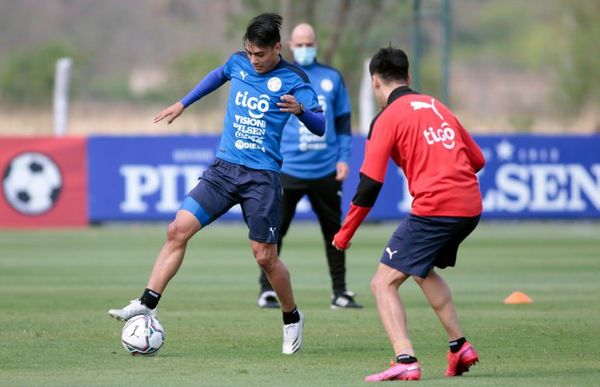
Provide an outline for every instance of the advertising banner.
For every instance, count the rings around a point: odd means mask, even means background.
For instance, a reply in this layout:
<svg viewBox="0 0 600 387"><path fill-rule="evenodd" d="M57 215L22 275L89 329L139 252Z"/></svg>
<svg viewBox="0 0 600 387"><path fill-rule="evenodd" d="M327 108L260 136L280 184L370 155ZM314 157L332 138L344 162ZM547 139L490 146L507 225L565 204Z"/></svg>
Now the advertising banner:
<svg viewBox="0 0 600 387"><path fill-rule="evenodd" d="M0 137L0 172L3 178L0 193L0 227L9 228L67 227L79 227L88 225L87 202L86 138L24 137Z"/></svg>
<svg viewBox="0 0 600 387"><path fill-rule="evenodd" d="M474 136L486 156L487 165L479 174L484 204L484 219L600 219L600 136L567 136L503 135L499 136ZM92 223L113 220L167 220L172 219L183 197L196 183L199 176L213 162L219 136L112 137L105 136L89 138L89 212ZM370 220L401 219L410 209L412 200L402 171L390 162L385 182L376 204L369 215ZM364 151L364 137L354 136L350 176L344 184L343 197L343 210L345 214L356 188ZM314 219L309 202L304 198L297 207L297 219ZM229 219L241 219L239 205L223 217Z"/></svg>
<svg viewBox="0 0 600 387"><path fill-rule="evenodd" d="M600 136L571 136L515 135L513 136L480 136L475 138L483 150L487 161L486 167L479 175L484 201L484 216L490 218L525 218L548 219L562 218L567 219L600 218Z"/></svg>
<svg viewBox="0 0 600 387"><path fill-rule="evenodd" d="M161 220L172 219L186 193L194 187L198 179L215 158L219 137L213 136L154 136L136 137L94 136L89 139L89 173L91 177L89 184L89 205L90 221L95 222L110 220Z"/></svg>

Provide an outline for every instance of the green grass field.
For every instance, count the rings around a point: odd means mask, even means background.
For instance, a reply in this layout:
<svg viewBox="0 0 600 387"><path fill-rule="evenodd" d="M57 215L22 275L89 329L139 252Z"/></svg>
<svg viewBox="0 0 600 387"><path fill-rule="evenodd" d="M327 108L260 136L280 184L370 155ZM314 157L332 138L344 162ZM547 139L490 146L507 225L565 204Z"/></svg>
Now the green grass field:
<svg viewBox="0 0 600 387"><path fill-rule="evenodd" d="M310 223L294 223L282 256L291 272L297 301L306 316L304 348L294 356L281 355L281 314L277 311L256 308L258 270L249 250L246 229L238 224L220 222L202 232L191 241L183 267L167 289L160 306L160 319L166 331L166 342L157 357L131 357L121 348L119 337L122 324L108 317L106 309L121 306L140 295L162 241L165 225L140 226L124 225L76 230L26 232L0 231L0 386L58 385L259 386L362 386L364 375L384 369L393 355L377 314L368 285L385 243L395 224L365 225L359 230L348 253L348 287L360 294L358 300L366 305L364 310L329 310L330 284L318 227ZM408 283L400 289L407 308L412 339L423 370L423 385L500 386L536 386L599 385L600 373L600 223L483 223L463 245L457 268L441 271L451 287L466 336L479 350L481 362L462 378L443 378L447 338L416 284ZM502 300L516 289L528 293L535 302L530 305L503 305Z"/></svg>

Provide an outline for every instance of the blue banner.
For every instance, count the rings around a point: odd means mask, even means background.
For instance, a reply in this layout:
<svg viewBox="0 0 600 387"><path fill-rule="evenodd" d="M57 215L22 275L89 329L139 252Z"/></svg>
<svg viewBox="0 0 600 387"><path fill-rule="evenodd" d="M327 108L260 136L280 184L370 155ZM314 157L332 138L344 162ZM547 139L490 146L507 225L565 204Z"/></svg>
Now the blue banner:
<svg viewBox="0 0 600 387"><path fill-rule="evenodd" d="M600 219L600 136L566 136L500 135L474 137L486 155L487 165L479 174L484 204L484 219ZM112 220L167 220L172 219L186 193L197 183L197 179L213 161L220 136L168 136L136 137L94 136L89 139L89 207L90 221L97 222ZM376 204L369 215L369 220L385 220L401 218L410 212L411 199L403 172L390 162L385 182ZM343 210L345 214L358 182L358 175L364 152L364 137L356 136L353 140L353 153L350 178L344 183ZM309 202L304 198L297 207L297 218L314 219ZM224 218L241 219L239 206L235 206Z"/></svg>
<svg viewBox="0 0 600 387"><path fill-rule="evenodd" d="M515 135L511 136L481 136L475 138L483 151L487 161L486 167L479 175L484 201L484 218L535 218L539 219L562 218L576 219L587 218L600 218L600 136L570 136Z"/></svg>
<svg viewBox="0 0 600 387"><path fill-rule="evenodd" d="M93 136L88 141L89 173L89 213L91 222L111 220L160 220L173 218L185 194L194 187L202 173L214 160L219 138L215 136L151 136L141 137Z"/></svg>

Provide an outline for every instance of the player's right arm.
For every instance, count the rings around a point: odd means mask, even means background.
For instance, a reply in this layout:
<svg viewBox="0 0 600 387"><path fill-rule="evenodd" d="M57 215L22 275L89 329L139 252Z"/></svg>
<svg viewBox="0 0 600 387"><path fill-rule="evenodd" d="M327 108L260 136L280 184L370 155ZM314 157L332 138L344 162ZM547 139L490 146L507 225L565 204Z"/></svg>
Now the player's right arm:
<svg viewBox="0 0 600 387"><path fill-rule="evenodd" d="M316 93L309 83L304 83L290 92L290 94L281 96L281 101L277 103L281 111L292 113L299 119L310 132L318 136L322 136L326 130L326 119L317 97Z"/></svg>
<svg viewBox="0 0 600 387"><path fill-rule="evenodd" d="M218 88L225 83L228 79L225 74L223 66L220 66L212 71L204 78L181 100L168 107L159 113L154 119L154 124L167 117L167 123L169 124L173 122L178 116L182 114L185 108Z"/></svg>

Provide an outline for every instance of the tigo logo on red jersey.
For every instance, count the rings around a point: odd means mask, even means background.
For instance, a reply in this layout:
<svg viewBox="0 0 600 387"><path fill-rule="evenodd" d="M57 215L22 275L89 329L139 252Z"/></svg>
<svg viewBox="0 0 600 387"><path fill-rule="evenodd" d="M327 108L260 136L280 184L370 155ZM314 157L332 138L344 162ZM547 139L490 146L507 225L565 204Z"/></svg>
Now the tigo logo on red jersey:
<svg viewBox="0 0 600 387"><path fill-rule="evenodd" d="M455 137L455 133L453 129L449 127L449 123L448 125L445 121L438 130L431 127L423 131L423 136L424 134L426 140L429 145L433 145L434 143L441 142L443 146L447 149L453 149L455 145L454 139Z"/></svg>
<svg viewBox="0 0 600 387"><path fill-rule="evenodd" d="M447 149L453 149L455 145L454 139L455 137L455 133L448 123L443 122L440 128L436 129L430 127L422 132L428 144L432 145L439 142ZM410 103L413 109L413 110L430 109L443 121L444 119L435 106L435 100L432 98L430 103L419 101L414 101Z"/></svg>

